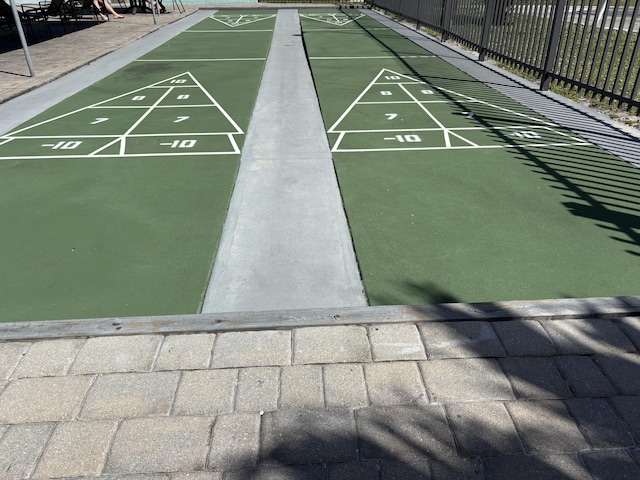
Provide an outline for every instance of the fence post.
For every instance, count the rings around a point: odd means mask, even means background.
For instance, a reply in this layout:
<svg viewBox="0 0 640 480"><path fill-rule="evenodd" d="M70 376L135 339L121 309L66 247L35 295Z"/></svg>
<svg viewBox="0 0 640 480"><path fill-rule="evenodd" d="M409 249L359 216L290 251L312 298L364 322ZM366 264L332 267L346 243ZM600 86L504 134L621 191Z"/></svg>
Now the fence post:
<svg viewBox="0 0 640 480"><path fill-rule="evenodd" d="M557 0L553 16L553 22L551 30L549 34L547 48L546 57L544 63L543 71L541 77L540 90L548 90L549 88L557 58L558 53L558 49L566 4L566 0Z"/></svg>
<svg viewBox="0 0 640 480"><path fill-rule="evenodd" d="M485 9L485 13L482 30L480 43L479 54L479 61L484 61L485 59L489 43L490 36L494 15L496 8L497 0L487 0Z"/></svg>

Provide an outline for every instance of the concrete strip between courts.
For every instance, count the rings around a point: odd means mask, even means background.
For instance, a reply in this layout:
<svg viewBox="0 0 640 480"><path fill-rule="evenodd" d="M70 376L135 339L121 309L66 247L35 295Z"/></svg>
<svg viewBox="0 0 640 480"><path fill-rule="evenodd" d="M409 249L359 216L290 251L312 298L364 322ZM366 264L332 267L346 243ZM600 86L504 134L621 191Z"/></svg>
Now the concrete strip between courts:
<svg viewBox="0 0 640 480"><path fill-rule="evenodd" d="M297 9L279 11L269 54L241 158L241 164L217 256L202 309L202 313L364 306L366 302L317 98L303 46Z"/></svg>

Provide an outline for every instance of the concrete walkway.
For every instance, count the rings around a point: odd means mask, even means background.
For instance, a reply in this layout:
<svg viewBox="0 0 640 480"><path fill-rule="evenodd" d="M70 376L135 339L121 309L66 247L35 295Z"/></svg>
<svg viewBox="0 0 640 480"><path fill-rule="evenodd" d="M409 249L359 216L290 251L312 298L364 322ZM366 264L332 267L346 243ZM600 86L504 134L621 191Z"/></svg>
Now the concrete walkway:
<svg viewBox="0 0 640 480"><path fill-rule="evenodd" d="M334 307L366 306L366 301L323 122L313 82L304 51L297 9L279 10L264 74L242 152L240 168L202 312L253 311Z"/></svg>
<svg viewBox="0 0 640 480"><path fill-rule="evenodd" d="M0 478L9 480L47 478L131 480L404 479L640 479L640 297L468 305L365 307L80 321L0 324ZM35 88L37 80L11 76L17 91ZM13 64L1 56L4 71L20 67L18 56ZM56 49L36 63L56 62Z"/></svg>

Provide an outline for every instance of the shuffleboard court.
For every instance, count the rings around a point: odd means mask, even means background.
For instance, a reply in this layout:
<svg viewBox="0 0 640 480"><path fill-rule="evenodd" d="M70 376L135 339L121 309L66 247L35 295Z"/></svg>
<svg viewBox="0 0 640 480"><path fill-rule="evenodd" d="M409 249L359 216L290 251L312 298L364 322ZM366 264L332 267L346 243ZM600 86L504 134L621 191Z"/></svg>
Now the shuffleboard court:
<svg viewBox="0 0 640 480"><path fill-rule="evenodd" d="M239 157L262 74L274 25L274 10L253 11L226 11L219 19L216 13L138 60L0 137L0 216L2 220L0 262L3 269L0 290L2 321L193 313L200 310L238 168Z"/></svg>
<svg viewBox="0 0 640 480"><path fill-rule="evenodd" d="M628 295L637 294L639 260L637 210L639 197L640 171L549 120L494 91L381 24L359 10L328 10L301 17L303 33L332 151L361 272L370 304L410 304Z"/></svg>

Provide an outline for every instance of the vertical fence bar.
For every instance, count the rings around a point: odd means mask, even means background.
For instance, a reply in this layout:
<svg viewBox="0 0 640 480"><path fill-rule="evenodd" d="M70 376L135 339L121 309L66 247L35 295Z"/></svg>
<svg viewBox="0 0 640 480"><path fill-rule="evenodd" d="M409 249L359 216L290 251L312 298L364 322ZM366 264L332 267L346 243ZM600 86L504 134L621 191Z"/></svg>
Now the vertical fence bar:
<svg viewBox="0 0 640 480"><path fill-rule="evenodd" d="M621 58L617 66L613 64L614 56L612 56L612 61L609 66L604 84L604 89L613 89L615 85L611 86L611 77L613 73L619 71L620 67L623 63L623 58ZM612 51L616 52L620 51L620 45L624 36L619 28L616 32L616 37ZM625 4L622 16L620 22L621 27L624 26L628 14L630 10L629 5Z"/></svg>
<svg viewBox="0 0 640 480"><path fill-rule="evenodd" d="M491 32L491 20L494 14L496 6L496 0L487 0L485 13L481 36L479 47L479 61L484 61L486 56L487 51Z"/></svg>
<svg viewBox="0 0 640 480"><path fill-rule="evenodd" d="M626 39L621 57L616 76L615 81L611 88L611 92L615 94L617 87L620 83L621 79L625 66L625 59L627 58L630 47L631 41L633 35L629 34ZM639 6L637 1L634 7L630 25L634 26L636 21L638 17ZM629 65L629 69L633 69L633 65L631 62ZM638 42L636 38L636 47L638 46ZM624 92L624 88L619 91Z"/></svg>
<svg viewBox="0 0 640 480"><path fill-rule="evenodd" d="M617 20L620 4L620 0L615 0L613 14L610 21L606 39L603 48L604 52L608 52L612 50L610 49L614 31L617 35L620 36L620 31L624 25L624 23L620 22L620 28L616 31L615 25ZM605 66L607 69L606 77L608 80L615 54L615 49L614 52L609 58L603 58L597 73L597 79L601 79L603 77ZM605 79L599 82L603 89L606 88L607 82Z"/></svg>
<svg viewBox="0 0 640 480"><path fill-rule="evenodd" d="M560 34L562 27L562 19L566 5L566 0L557 0L553 17L552 28L549 35L546 52L546 57L540 83L540 88L543 90L548 90L550 85L551 75L554 71L557 57Z"/></svg>

